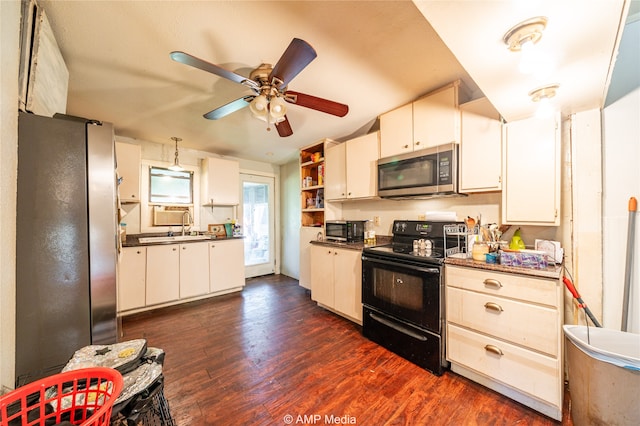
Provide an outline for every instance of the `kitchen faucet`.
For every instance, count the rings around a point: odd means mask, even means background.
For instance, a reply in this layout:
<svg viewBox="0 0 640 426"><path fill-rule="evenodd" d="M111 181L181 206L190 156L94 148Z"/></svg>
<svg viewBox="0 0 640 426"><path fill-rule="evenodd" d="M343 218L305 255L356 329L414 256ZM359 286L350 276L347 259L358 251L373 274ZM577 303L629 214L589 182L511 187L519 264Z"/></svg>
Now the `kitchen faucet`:
<svg viewBox="0 0 640 426"><path fill-rule="evenodd" d="M182 216L182 230L181 235L184 236L185 236L185 214L187 217L188 223L191 224L192 220L192 218L189 210L185 210Z"/></svg>

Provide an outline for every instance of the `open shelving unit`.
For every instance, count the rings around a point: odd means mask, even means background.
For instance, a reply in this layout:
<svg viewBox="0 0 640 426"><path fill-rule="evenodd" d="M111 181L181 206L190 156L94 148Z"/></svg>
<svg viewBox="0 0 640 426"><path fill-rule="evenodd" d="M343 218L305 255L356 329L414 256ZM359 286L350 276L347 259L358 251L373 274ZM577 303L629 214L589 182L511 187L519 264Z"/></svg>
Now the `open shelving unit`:
<svg viewBox="0 0 640 426"><path fill-rule="evenodd" d="M308 146L300 150L301 204L301 225L305 226L324 227L324 173L325 163L324 158L325 140Z"/></svg>

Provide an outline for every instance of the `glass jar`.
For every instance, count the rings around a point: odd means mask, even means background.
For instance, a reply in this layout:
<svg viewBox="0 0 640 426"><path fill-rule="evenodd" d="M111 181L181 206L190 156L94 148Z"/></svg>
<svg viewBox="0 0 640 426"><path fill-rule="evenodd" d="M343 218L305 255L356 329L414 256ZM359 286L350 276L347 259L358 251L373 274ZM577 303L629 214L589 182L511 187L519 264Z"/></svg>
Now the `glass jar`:
<svg viewBox="0 0 640 426"><path fill-rule="evenodd" d="M485 255L490 252L489 251L489 245L485 242L475 242L472 249L472 256L473 260L485 262L486 260Z"/></svg>

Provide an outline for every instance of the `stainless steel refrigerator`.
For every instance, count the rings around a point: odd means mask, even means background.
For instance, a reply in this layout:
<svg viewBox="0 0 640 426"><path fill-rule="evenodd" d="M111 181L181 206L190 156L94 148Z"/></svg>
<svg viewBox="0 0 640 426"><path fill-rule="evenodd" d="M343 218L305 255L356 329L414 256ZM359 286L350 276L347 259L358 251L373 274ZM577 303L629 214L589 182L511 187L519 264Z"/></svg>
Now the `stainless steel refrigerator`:
<svg viewBox="0 0 640 426"><path fill-rule="evenodd" d="M18 131L18 169L16 266L16 387L59 372L77 349L92 344L109 344L117 341L116 300L116 271L118 235L114 136L112 124L61 115L51 118L20 112Z"/></svg>

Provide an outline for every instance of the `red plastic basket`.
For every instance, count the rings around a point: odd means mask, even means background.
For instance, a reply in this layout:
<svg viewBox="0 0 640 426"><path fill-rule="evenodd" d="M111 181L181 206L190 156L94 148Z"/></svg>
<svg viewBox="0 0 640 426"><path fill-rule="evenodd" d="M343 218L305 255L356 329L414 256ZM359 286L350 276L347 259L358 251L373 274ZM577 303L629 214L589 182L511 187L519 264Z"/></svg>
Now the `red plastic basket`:
<svg viewBox="0 0 640 426"><path fill-rule="evenodd" d="M22 426L33 425L55 424L66 420L74 425L91 426L109 426L113 404L123 389L123 377L117 370L103 367L95 367L75 370L51 376L28 384L0 397L0 426L9 426L18 425Z"/></svg>

